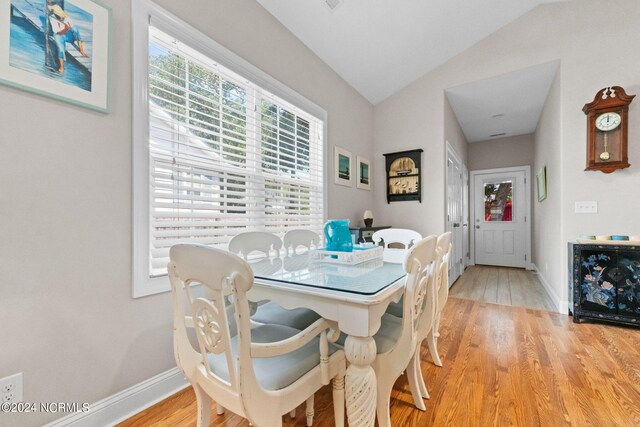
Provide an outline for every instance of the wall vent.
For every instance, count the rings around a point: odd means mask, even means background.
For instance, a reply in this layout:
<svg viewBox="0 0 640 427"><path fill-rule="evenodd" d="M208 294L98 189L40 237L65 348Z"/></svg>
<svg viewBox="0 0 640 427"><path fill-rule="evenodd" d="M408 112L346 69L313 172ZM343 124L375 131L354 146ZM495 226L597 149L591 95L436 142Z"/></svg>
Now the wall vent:
<svg viewBox="0 0 640 427"><path fill-rule="evenodd" d="M504 132L501 133L499 133L490 135L491 138L496 137L503 136L507 134Z"/></svg>

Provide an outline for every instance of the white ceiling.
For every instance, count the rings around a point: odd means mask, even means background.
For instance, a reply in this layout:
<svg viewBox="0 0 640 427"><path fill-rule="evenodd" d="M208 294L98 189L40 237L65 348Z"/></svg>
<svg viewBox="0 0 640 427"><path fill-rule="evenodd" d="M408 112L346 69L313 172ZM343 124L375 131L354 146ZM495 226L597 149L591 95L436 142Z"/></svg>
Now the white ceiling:
<svg viewBox="0 0 640 427"><path fill-rule="evenodd" d="M559 65L559 61L553 61L484 80L478 81L447 89L446 94L448 99L468 142L476 142L491 139L533 133L536 128L546 99Z"/></svg>
<svg viewBox="0 0 640 427"><path fill-rule="evenodd" d="M538 5L555 0L343 0L333 9L329 8L325 0L256 0L353 87L375 105L387 97Z"/></svg>

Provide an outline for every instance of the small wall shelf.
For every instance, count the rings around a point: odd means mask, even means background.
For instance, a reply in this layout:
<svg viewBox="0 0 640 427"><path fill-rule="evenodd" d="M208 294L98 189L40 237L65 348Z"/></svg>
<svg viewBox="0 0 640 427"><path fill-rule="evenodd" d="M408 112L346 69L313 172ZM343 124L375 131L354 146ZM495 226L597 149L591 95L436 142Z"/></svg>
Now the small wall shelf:
<svg viewBox="0 0 640 427"><path fill-rule="evenodd" d="M420 178L421 166L421 157L422 149L412 150L385 154L387 202L417 200L421 203L421 182Z"/></svg>

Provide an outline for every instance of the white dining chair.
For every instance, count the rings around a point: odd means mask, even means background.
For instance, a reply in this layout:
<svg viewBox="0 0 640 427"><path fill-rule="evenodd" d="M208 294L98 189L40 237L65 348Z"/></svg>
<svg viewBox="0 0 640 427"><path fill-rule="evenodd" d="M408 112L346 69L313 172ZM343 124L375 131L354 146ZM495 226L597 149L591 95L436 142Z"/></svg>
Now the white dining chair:
<svg viewBox="0 0 640 427"><path fill-rule="evenodd" d="M344 426L344 379L346 364L344 352L329 343L329 337L337 335L322 318L303 331L280 325L262 325L252 329L249 317L249 305L246 294L252 287L254 278L251 267L241 258L225 251L199 245L182 244L171 247L168 269L172 289L174 308L174 352L177 364L195 391L198 409L197 426L204 427L209 425L212 398L218 405L218 414L227 409L245 418L255 426L281 426L283 414L289 413L303 402L307 402L307 426L313 422L313 397L315 392L333 380L333 394L335 425ZM209 298L194 298L191 287L199 283L206 287ZM196 350L189 340L188 329L194 329L198 344ZM229 307L225 301L228 295L233 295L233 304Z"/></svg>
<svg viewBox="0 0 640 427"><path fill-rule="evenodd" d="M252 257L251 262L263 262L265 258L279 257L279 252L282 247L282 240L277 236L271 233L265 232L244 232L233 237L228 245L229 251L235 254L242 255L245 260L249 259L249 254L256 255L256 252L262 254L262 258ZM301 330L306 328L320 318L318 314L312 310L304 308L297 308L290 310L285 309L271 300L257 306L255 312L252 316L252 321L260 323L278 324L295 328Z"/></svg>
<svg viewBox="0 0 640 427"><path fill-rule="evenodd" d="M415 352L407 368L408 380L415 406L419 409L423 411L427 409L422 399L428 399L429 395L421 369L421 362L420 355L422 343L426 338L430 353L435 365L442 366L437 347L437 340L439 336L439 325L441 314L448 297L448 278L449 260L451 252L451 232L446 232L439 236L437 240L436 255L436 261L434 264L434 272L432 279L436 293L436 309L433 321L429 321L426 317L422 319L419 328L418 342Z"/></svg>
<svg viewBox="0 0 640 427"><path fill-rule="evenodd" d="M409 247L422 239L421 234L413 230L396 228L391 228L376 231L372 236L373 241L378 246L382 240L384 247L383 260L387 262L396 263L403 263L408 251ZM403 299L398 302L389 304L386 312L398 317L402 317L403 309ZM400 244L404 248L394 248L388 247L393 244L397 245Z"/></svg>
<svg viewBox="0 0 640 427"><path fill-rule="evenodd" d="M259 252L268 258L273 255L278 256L283 245L282 240L277 236L271 233L267 232L252 231L238 234L231 239L228 246L229 251L240 256L246 260L249 259L249 255L255 252Z"/></svg>
<svg viewBox="0 0 640 427"><path fill-rule="evenodd" d="M283 238L283 243L286 253L296 254L296 249L301 246L306 248L308 250L319 247L320 238L316 233L310 230L300 229L294 229L286 232Z"/></svg>
<svg viewBox="0 0 640 427"><path fill-rule="evenodd" d="M449 291L449 267L452 248L451 238L452 232L446 232L438 237L437 249L439 258L439 264L438 279L436 285L438 295L437 300L437 311L435 323L433 328L429 334L428 339L428 345L434 364L441 367L442 365L437 348L437 342L440 335L439 332L440 322L442 313L448 299Z"/></svg>
<svg viewBox="0 0 640 427"><path fill-rule="evenodd" d="M376 374L377 384L377 411L378 425L386 427L391 425L389 408L390 404L390 398L394 383L408 365L415 351L415 347L418 343L418 328L421 319L426 318L432 321L435 317L436 303L435 281L431 280L431 276L436 256L436 236L429 236L412 246L407 253L403 264L404 270L407 274L405 280L405 289L402 306L403 316L399 317L386 313L382 316L380 328L373 338L376 344L377 354L372 366ZM337 343L344 345L346 336L342 333Z"/></svg>
<svg viewBox="0 0 640 427"><path fill-rule="evenodd" d="M422 239L421 234L413 230L397 228L390 228L376 231L372 236L373 241L377 246L383 241L384 249L383 260L387 262L398 263L403 263L408 250L412 244L416 243ZM398 246L398 244L402 245L402 248L389 247L392 245Z"/></svg>

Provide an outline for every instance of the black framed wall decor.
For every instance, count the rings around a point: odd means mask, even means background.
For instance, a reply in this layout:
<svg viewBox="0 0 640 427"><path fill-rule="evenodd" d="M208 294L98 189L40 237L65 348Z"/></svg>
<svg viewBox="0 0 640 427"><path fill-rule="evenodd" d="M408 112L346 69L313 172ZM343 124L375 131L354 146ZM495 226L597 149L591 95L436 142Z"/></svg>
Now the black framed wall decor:
<svg viewBox="0 0 640 427"><path fill-rule="evenodd" d="M422 149L404 151L384 154L385 158L387 197L387 202L418 200L421 203L421 181L420 177L421 167L421 157Z"/></svg>

